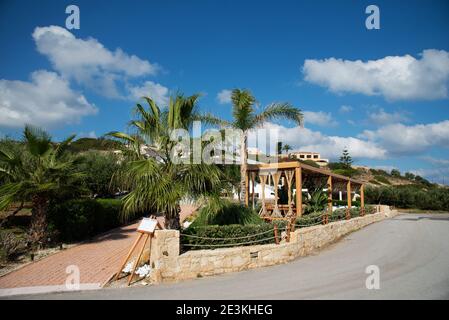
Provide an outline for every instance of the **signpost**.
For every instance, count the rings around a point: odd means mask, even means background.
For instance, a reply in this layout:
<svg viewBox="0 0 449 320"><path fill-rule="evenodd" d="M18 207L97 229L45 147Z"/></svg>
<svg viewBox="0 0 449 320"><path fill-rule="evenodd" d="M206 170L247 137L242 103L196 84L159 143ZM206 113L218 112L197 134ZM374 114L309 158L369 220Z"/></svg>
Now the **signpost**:
<svg viewBox="0 0 449 320"><path fill-rule="evenodd" d="M119 277L123 269L127 263L132 254L142 238L145 238L142 246L133 265L131 272L128 279L128 285L130 284L133 278L134 274L146 245L146 244L149 239L149 243L150 257L151 255L151 244L154 233L157 228L163 229L158 221L155 216L151 216L148 218L143 218L137 230L139 234L137 238L128 253L116 274L114 280L118 280Z"/></svg>

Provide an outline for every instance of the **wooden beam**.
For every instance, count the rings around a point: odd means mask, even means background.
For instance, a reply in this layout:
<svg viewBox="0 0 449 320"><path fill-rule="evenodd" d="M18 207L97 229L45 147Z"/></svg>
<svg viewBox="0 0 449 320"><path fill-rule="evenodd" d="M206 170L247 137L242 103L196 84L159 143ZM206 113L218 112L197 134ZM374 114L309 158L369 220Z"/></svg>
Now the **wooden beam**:
<svg viewBox="0 0 449 320"><path fill-rule="evenodd" d="M302 171L301 167L300 167L295 168L295 169L296 197L296 216L302 217Z"/></svg>
<svg viewBox="0 0 449 320"><path fill-rule="evenodd" d="M364 190L364 184L362 184L360 190L360 194L361 208L361 212L363 216L365 213L365 207Z"/></svg>
<svg viewBox="0 0 449 320"><path fill-rule="evenodd" d="M347 183L347 201L348 209L351 209L352 204L351 189L351 183L349 180Z"/></svg>

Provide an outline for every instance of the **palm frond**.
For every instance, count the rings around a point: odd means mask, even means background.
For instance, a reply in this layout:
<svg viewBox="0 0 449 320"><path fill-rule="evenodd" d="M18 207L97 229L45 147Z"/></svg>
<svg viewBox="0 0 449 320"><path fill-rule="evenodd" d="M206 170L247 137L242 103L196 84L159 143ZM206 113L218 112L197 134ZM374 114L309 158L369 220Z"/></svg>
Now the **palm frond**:
<svg viewBox="0 0 449 320"><path fill-rule="evenodd" d="M31 154L35 156L41 156L50 150L51 146L51 138L49 134L45 131L39 128L33 127L29 125L26 125L24 131L24 138L27 144L26 144Z"/></svg>
<svg viewBox="0 0 449 320"><path fill-rule="evenodd" d="M303 115L299 109L295 107L288 103L273 103L266 107L264 111L254 117L254 126L263 125L264 122L280 119L286 119L294 121L296 124L301 125L303 121Z"/></svg>

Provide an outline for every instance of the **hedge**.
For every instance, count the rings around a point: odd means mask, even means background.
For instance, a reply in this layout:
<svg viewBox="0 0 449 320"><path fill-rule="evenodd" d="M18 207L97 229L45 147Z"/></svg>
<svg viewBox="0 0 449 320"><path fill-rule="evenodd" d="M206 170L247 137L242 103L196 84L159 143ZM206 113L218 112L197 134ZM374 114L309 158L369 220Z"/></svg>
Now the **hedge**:
<svg viewBox="0 0 449 320"><path fill-rule="evenodd" d="M49 212L49 220L50 230L56 231L60 240L70 242L84 240L95 235L109 230L113 228L118 227L123 224L120 218L121 199L76 199L60 203L54 203L50 205Z"/></svg>
<svg viewBox="0 0 449 320"><path fill-rule="evenodd" d="M270 223L262 223L264 224L242 225L225 225L221 226L217 225L213 225L197 227L190 227L182 231L181 238L181 250L183 251L191 250L212 249L217 248L218 245L226 247L239 246L244 246L258 244L264 244L275 243L275 239L263 240L265 239L274 237L274 232L269 232L274 229L274 225ZM206 239L209 238L227 238L223 240L218 240ZM240 239L228 239L230 238L242 238ZM189 235L195 236L190 238Z"/></svg>
<svg viewBox="0 0 449 320"><path fill-rule="evenodd" d="M434 210L449 211L449 188L445 187L422 188L415 185L410 185L406 186L396 186L368 187L366 188L365 197L367 203L374 204L383 204L393 206L400 208L413 208L427 210Z"/></svg>

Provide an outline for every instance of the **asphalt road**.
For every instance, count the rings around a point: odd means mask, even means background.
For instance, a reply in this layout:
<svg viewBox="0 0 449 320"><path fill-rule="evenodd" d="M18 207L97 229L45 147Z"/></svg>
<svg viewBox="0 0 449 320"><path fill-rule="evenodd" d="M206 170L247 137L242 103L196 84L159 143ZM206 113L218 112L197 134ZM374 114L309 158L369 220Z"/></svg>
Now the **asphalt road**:
<svg viewBox="0 0 449 320"><path fill-rule="evenodd" d="M312 256L301 258L287 264L230 274L187 281L179 283L118 289L105 289L93 291L48 294L29 296L13 297L32 299L199 299L449 299L449 214L407 214L376 223L349 235L337 243ZM380 288L368 290L365 284L368 275L365 271L368 265L379 266Z"/></svg>

